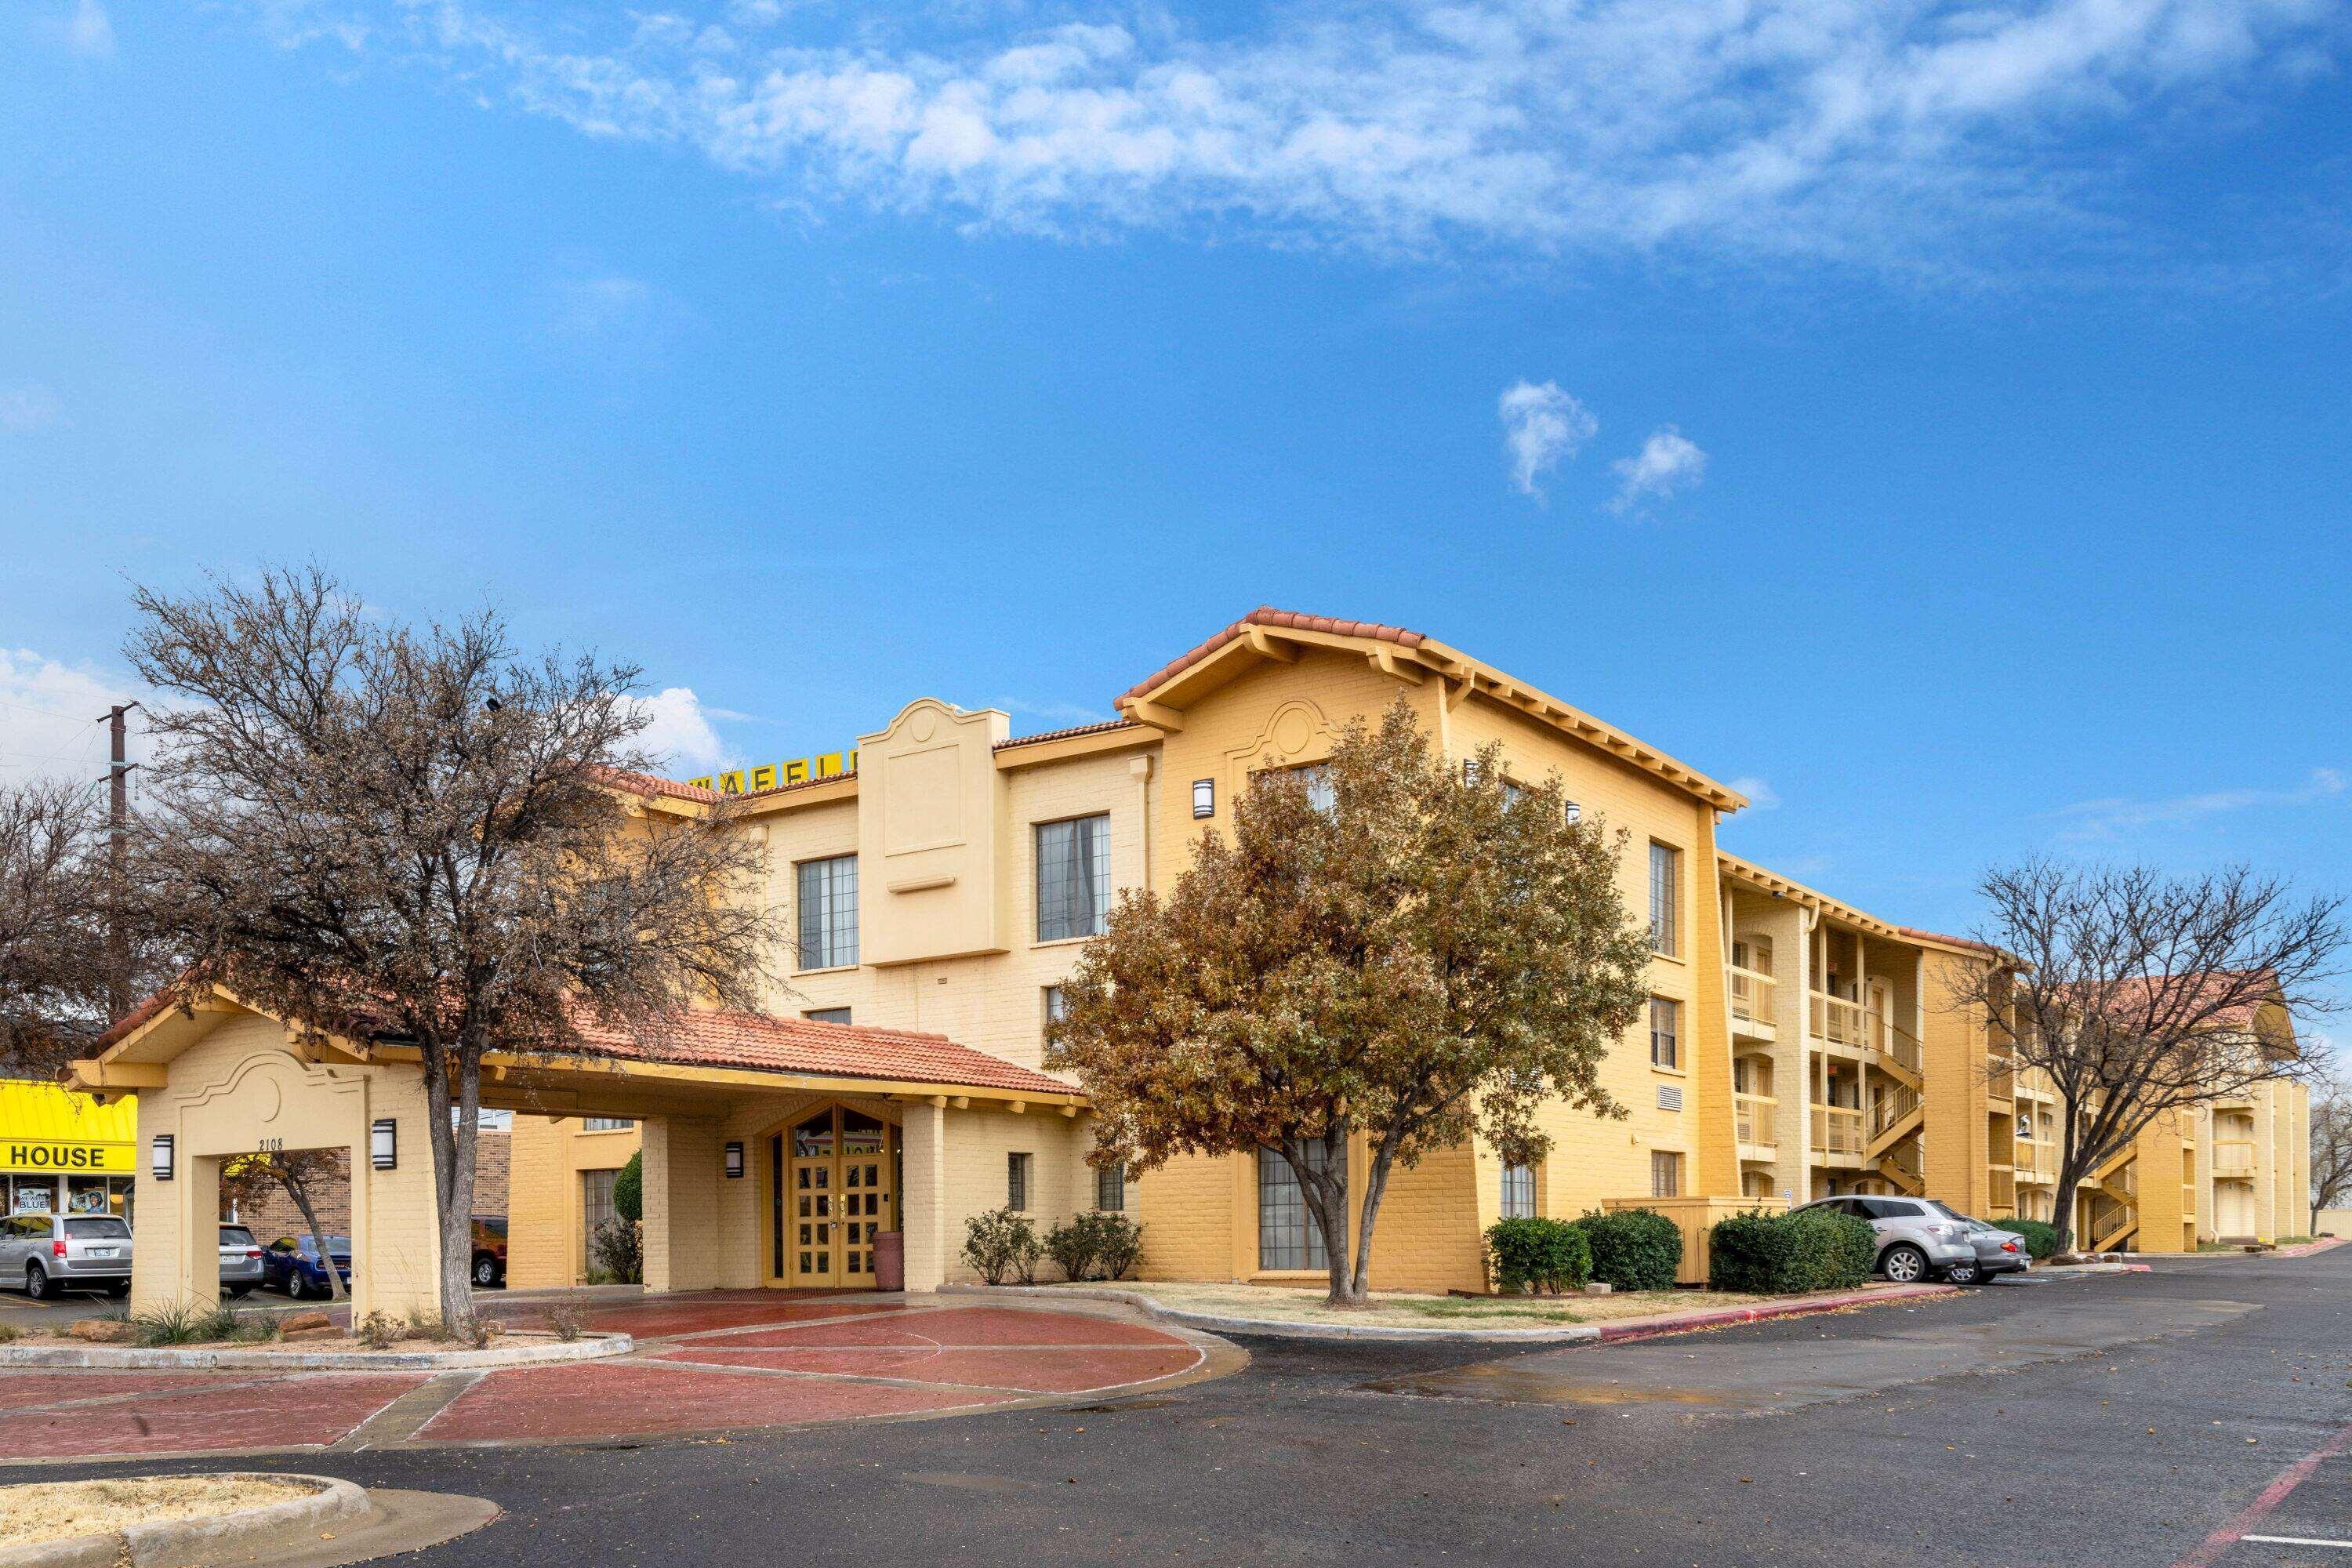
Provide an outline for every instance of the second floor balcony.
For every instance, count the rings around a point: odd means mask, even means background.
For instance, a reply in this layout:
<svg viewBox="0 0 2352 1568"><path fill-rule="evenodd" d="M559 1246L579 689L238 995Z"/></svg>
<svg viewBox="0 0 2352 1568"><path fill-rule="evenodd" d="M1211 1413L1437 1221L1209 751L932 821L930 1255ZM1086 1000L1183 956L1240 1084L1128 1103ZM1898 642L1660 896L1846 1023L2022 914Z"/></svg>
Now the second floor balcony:
<svg viewBox="0 0 2352 1568"><path fill-rule="evenodd" d="M1734 1093L1736 1138L1744 1150L1751 1149L1768 1151L1776 1145L1777 1140L1774 1125L1777 1100L1774 1097L1746 1093Z"/></svg>
<svg viewBox="0 0 2352 1568"><path fill-rule="evenodd" d="M2242 1178L2253 1176L2256 1167L2256 1144L2251 1141L2217 1141L2213 1143L2210 1163L2211 1173L2218 1178Z"/></svg>
<svg viewBox="0 0 2352 1568"><path fill-rule="evenodd" d="M1815 1152L1833 1157L1863 1158L1866 1146L1864 1114L1861 1110L1817 1104L1811 1106L1811 1145Z"/></svg>

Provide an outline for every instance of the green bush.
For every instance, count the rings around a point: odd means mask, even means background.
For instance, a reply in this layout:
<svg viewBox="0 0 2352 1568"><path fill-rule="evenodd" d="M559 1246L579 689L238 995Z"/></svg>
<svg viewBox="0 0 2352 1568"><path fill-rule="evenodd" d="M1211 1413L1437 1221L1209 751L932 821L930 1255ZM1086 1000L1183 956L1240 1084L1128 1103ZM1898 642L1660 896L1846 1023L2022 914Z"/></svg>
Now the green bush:
<svg viewBox="0 0 2352 1568"><path fill-rule="evenodd" d="M1809 1209L1801 1213L1768 1215L1756 1210L1719 1221L1709 1232L1709 1284L1715 1289L1756 1294L1788 1294L1859 1287L1868 1279L1875 1262L1875 1234L1869 1222L1852 1215Z"/></svg>
<svg viewBox="0 0 2352 1568"><path fill-rule="evenodd" d="M1143 1226L1117 1214L1099 1214L1093 1216L1097 1223L1100 1245L1097 1261L1100 1278L1113 1281L1123 1279L1139 1265L1141 1258Z"/></svg>
<svg viewBox="0 0 2352 1568"><path fill-rule="evenodd" d="M642 1151L633 1154L614 1178L612 1199L614 1211L621 1218L635 1223L642 1220L643 1193Z"/></svg>
<svg viewBox="0 0 2352 1568"><path fill-rule="evenodd" d="M591 1283L641 1283L643 1279L642 1226L635 1220L617 1218L598 1224L591 1237L592 1258Z"/></svg>
<svg viewBox="0 0 2352 1568"><path fill-rule="evenodd" d="M1066 1280L1077 1281L1091 1279L1098 1250L1098 1242L1094 1228L1081 1223L1091 1216L1082 1215L1069 1221L1057 1224L1047 1233L1044 1244L1045 1252L1062 1270Z"/></svg>
<svg viewBox="0 0 2352 1568"><path fill-rule="evenodd" d="M1007 1206L974 1215L967 1221L967 1235L961 1257L991 1285L1004 1284L1008 1276L1016 1274L1023 1284L1034 1283L1035 1263L1045 1249L1030 1219Z"/></svg>
<svg viewBox="0 0 2352 1568"><path fill-rule="evenodd" d="M1682 1253L1682 1238L1677 1226L1656 1211L1639 1209L1589 1213L1572 1223L1582 1233L1591 1251L1591 1278L1622 1291L1668 1289L1675 1285Z"/></svg>
<svg viewBox="0 0 2352 1568"><path fill-rule="evenodd" d="M1540 1293L1555 1294L1581 1289L1592 1276L1592 1254L1586 1234L1574 1224L1548 1218L1524 1217L1501 1220L1486 1232L1490 1273L1498 1289L1507 1294Z"/></svg>
<svg viewBox="0 0 2352 1568"><path fill-rule="evenodd" d="M1043 1247L1070 1281L1123 1279L1140 1258L1142 1226L1117 1214L1089 1210L1053 1227L1044 1240Z"/></svg>
<svg viewBox="0 0 2352 1568"><path fill-rule="evenodd" d="M1993 1222L2000 1228L2013 1232L2022 1238L2031 1258L2036 1260L2046 1259L2057 1251L2058 1233L2053 1226L2042 1221L2019 1218Z"/></svg>

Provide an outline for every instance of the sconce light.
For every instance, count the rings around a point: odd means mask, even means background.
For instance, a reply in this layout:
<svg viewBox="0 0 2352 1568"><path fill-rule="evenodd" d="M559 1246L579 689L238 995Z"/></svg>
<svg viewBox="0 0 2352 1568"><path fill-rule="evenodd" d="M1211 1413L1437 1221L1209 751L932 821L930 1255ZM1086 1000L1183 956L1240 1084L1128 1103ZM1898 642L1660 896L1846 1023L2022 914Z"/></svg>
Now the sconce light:
<svg viewBox="0 0 2352 1568"><path fill-rule="evenodd" d="M374 1169L383 1171L395 1169L397 1164L396 1120L388 1118L373 1121L372 1127L372 1163Z"/></svg>
<svg viewBox="0 0 2352 1568"><path fill-rule="evenodd" d="M152 1140L152 1173L157 1181L167 1182L174 1178L174 1137L170 1134L159 1134Z"/></svg>
<svg viewBox="0 0 2352 1568"><path fill-rule="evenodd" d="M744 1144L738 1141L730 1141L724 1144L724 1173L727 1179L741 1179L745 1173Z"/></svg>
<svg viewBox="0 0 2352 1568"><path fill-rule="evenodd" d="M1213 778L1202 778L1192 783L1192 815L1195 819L1212 817L1214 812L1214 786Z"/></svg>

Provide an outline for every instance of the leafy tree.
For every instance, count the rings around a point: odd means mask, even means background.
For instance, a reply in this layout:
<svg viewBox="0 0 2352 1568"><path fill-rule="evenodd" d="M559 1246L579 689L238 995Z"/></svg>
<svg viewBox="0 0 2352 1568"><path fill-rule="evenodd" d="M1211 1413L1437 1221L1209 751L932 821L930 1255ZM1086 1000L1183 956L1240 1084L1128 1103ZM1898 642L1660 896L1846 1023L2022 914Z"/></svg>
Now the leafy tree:
<svg viewBox="0 0 2352 1568"><path fill-rule="evenodd" d="M108 1023L107 996L111 976L103 854L105 822L94 788L55 781L0 786L0 1077L50 1077Z"/></svg>
<svg viewBox="0 0 2352 1568"><path fill-rule="evenodd" d="M333 1151L320 1149L254 1153L224 1163L219 1182L223 1204L236 1204L240 1209L259 1204L272 1188L283 1191L299 1212L308 1230L319 1245L332 1299L342 1300L346 1294L341 1276L326 1248L326 1233L318 1221L313 1193L318 1186L336 1181L345 1173Z"/></svg>
<svg viewBox="0 0 2352 1568"><path fill-rule="evenodd" d="M2287 882L2239 867L2179 879L2145 867L2095 868L2035 860L1989 873L1979 885L1990 911L1979 933L1988 962L1950 966L1948 1004L1984 1016L2011 1043L2018 1065L2047 1075L2061 1103L2061 1152L2056 1191L2064 1195L2134 1142L2153 1121L2266 1083L2311 1077L2323 1068L2316 1053L2296 1047L2293 1019L2334 1010L2329 986L2337 976L2347 937L2342 898L2297 898ZM2073 1247L2073 1202L2062 1200L2053 1217L2061 1251Z"/></svg>
<svg viewBox="0 0 2352 1568"><path fill-rule="evenodd" d="M1598 1082L1599 1062L1642 1011L1650 961L1645 938L1620 900L1617 872L1627 836L1569 818L1557 779L1526 788L1506 781L1492 746L1467 766L1435 752L1402 700L1373 727L1352 723L1317 770L1262 769L1236 803L1231 839L1212 829L1169 895L1128 889L1065 987L1066 1015L1050 1030L1048 1063L1080 1075L1100 1120L1093 1160L1149 1170L1181 1153L1228 1155L1271 1150L1289 1163L1329 1253L1329 1300L1359 1304L1367 1289L1377 1216L1392 1170L1478 1134L1516 1163L1539 1160L1551 1142L1536 1123L1538 1108L1559 1099L1603 1117L1625 1114ZM1351 1246L1345 1150L1358 1133L1369 1149Z"/></svg>
<svg viewBox="0 0 2352 1568"><path fill-rule="evenodd" d="M194 996L216 983L299 1028L415 1047L422 1063L440 1232L442 1319L455 1330L468 1322L472 1206L483 1058L491 1051L564 1052L588 1024L657 1035L692 1001L754 1008L781 932L772 910L738 894L759 866L759 850L720 809L658 821L645 811L636 779L651 763L634 745L648 717L632 695L636 671L580 657L520 658L495 612L418 628L373 615L315 568L269 571L252 587L218 582L184 598L142 588L129 658L152 689L183 700L150 710L157 754L132 845L133 879L147 926L186 963L174 991Z"/></svg>

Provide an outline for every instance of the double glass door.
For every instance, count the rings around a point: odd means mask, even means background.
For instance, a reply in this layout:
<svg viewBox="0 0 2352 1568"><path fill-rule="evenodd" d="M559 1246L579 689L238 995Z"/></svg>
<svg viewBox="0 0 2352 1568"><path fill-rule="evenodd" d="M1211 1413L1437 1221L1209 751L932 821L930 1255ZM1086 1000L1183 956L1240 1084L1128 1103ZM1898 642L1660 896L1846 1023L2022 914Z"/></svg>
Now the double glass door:
<svg viewBox="0 0 2352 1568"><path fill-rule="evenodd" d="M795 1288L871 1288L874 1284L874 1251L878 1235L898 1228L893 1131L885 1122L843 1105L822 1109L769 1141L772 1194L772 1279Z"/></svg>

